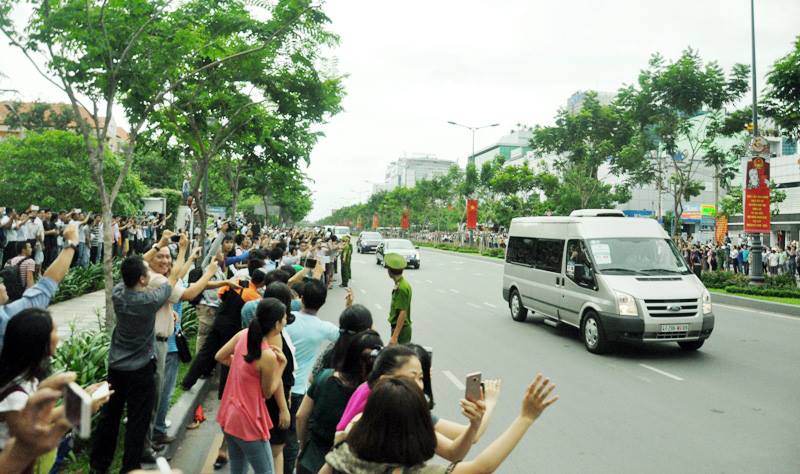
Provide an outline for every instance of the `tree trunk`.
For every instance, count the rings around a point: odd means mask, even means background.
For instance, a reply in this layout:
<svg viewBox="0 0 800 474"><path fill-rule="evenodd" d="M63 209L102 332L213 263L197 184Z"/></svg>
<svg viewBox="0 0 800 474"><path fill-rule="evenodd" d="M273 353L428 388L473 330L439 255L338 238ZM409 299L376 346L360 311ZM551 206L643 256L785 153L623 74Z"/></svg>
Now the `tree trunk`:
<svg viewBox="0 0 800 474"><path fill-rule="evenodd" d="M262 196L262 198L265 210L265 227L269 227L269 222L268 201L268 197L266 196Z"/></svg>
<svg viewBox="0 0 800 474"><path fill-rule="evenodd" d="M719 188L720 168L719 164L715 164L714 187L714 199L715 213L718 213L719 203Z"/></svg>
<svg viewBox="0 0 800 474"><path fill-rule="evenodd" d="M106 197L102 201L103 243L104 241L103 256L103 267L105 290L105 301L106 305L105 314L105 327L109 334L112 332L115 324L115 314L113 308L112 296L113 284L113 247L112 208Z"/></svg>

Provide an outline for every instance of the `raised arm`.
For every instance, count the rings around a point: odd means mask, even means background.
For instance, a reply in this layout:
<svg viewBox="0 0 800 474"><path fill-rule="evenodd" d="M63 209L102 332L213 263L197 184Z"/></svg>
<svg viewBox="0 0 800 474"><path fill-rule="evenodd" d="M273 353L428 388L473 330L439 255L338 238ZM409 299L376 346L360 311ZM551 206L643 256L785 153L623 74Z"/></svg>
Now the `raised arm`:
<svg viewBox="0 0 800 474"><path fill-rule="evenodd" d="M216 261L212 261L206 268L206 270L200 279L199 279L185 290L181 298L184 301L190 301L194 299L204 291L209 281L214 275L218 269L218 265Z"/></svg>
<svg viewBox="0 0 800 474"><path fill-rule="evenodd" d="M153 247L147 250L147 251L142 257L145 262L149 263L155 256L158 251L155 247L161 248L169 244L170 237L175 234L171 231L165 230L162 235L158 243ZM175 268L175 266L172 267Z"/></svg>
<svg viewBox="0 0 800 474"><path fill-rule="evenodd" d="M215 355L215 360L221 364L230 367L235 348L236 344L240 338L243 334L245 330L241 330L232 337L223 347L219 349Z"/></svg>

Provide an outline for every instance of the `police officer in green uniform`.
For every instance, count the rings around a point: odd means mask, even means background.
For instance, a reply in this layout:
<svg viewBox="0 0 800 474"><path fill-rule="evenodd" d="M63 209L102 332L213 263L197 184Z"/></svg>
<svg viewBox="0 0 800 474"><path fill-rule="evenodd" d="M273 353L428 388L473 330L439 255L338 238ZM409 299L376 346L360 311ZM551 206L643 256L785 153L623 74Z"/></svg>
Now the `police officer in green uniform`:
<svg viewBox="0 0 800 474"><path fill-rule="evenodd" d="M342 238L343 244L341 252L341 272L342 280L341 287L347 287L348 283L351 278L351 261L353 248L348 235Z"/></svg>
<svg viewBox="0 0 800 474"><path fill-rule="evenodd" d="M390 278L395 282L395 286L393 290L389 316L388 320L391 327L391 335L389 345L410 343L412 335L411 304L412 290L411 286L403 276L403 271L406 266L406 259L400 255L390 253L385 256L385 261Z"/></svg>

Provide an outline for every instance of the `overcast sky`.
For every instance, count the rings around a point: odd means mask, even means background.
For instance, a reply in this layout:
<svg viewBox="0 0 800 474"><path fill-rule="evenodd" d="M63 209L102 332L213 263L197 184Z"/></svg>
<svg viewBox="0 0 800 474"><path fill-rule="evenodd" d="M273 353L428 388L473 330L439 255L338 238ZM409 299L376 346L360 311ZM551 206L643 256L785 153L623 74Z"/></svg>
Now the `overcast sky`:
<svg viewBox="0 0 800 474"><path fill-rule="evenodd" d="M499 122L502 126L477 132L476 148L487 146L519 124L547 124L576 90L614 91L624 84L633 82L654 51L672 59L688 46L698 49L704 60L716 60L726 69L736 62L750 63L750 2L746 0L582 0L541 1L537 0L327 0L325 9L332 20L331 29L342 38L334 52L340 73L346 74L344 110L322 128L326 135L313 150L309 172L315 203L310 219L322 218L335 208L366 199L372 182L382 182L387 164L406 153L431 153L441 158L463 162L472 149L470 132L447 124L448 120L476 126ZM800 0L760 0L756 2L757 65L761 83L771 63L788 52L800 30ZM38 77L22 56L3 43L0 47L0 70L10 78L0 80L0 89L19 89L17 98L65 101L58 91Z"/></svg>

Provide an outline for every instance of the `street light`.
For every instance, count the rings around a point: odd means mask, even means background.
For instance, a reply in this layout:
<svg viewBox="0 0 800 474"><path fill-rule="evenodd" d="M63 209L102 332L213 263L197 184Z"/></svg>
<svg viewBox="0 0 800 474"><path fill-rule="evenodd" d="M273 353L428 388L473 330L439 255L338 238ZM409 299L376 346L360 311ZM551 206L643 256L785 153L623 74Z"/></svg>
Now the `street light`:
<svg viewBox="0 0 800 474"><path fill-rule="evenodd" d="M501 124L497 123L477 127L473 127L454 122L455 121L448 121L447 123L452 125L457 126L468 129L472 132L472 155L473 161L475 156L475 132L480 129L487 128L496 127Z"/></svg>
<svg viewBox="0 0 800 474"><path fill-rule="evenodd" d="M751 70L752 72L752 108L753 138L758 137L759 133L758 129L757 100L756 67L755 36L754 0L751 0L751 42L752 64ZM753 233L751 242L752 246L751 251L753 259L753 263L750 267L750 284L757 285L763 284L764 280L762 263L763 253L762 241L760 233ZM743 215L743 223L747 217Z"/></svg>

